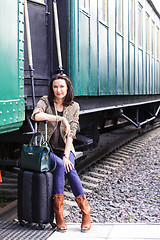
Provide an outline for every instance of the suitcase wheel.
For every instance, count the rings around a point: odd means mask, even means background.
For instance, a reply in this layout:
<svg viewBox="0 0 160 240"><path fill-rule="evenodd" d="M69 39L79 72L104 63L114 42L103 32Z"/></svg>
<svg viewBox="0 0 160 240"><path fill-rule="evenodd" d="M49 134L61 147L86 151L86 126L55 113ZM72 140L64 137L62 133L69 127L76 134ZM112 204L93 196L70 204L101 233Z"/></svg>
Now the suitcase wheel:
<svg viewBox="0 0 160 240"><path fill-rule="evenodd" d="M39 227L41 230L44 230L45 226L41 223L40 222Z"/></svg>
<svg viewBox="0 0 160 240"><path fill-rule="evenodd" d="M23 226L25 225L25 222L23 220L19 220L20 226L24 227Z"/></svg>
<svg viewBox="0 0 160 240"><path fill-rule="evenodd" d="M57 227L57 225L51 221L50 223L52 227L52 228L56 229Z"/></svg>

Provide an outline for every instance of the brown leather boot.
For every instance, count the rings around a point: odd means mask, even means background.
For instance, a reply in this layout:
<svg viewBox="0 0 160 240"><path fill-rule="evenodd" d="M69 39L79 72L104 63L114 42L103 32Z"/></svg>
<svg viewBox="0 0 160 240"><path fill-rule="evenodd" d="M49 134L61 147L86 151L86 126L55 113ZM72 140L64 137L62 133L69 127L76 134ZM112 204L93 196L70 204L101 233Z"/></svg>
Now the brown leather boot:
<svg viewBox="0 0 160 240"><path fill-rule="evenodd" d="M56 222L58 231L65 232L67 229L67 225L66 227L65 221L63 216L64 206L64 194L55 194L53 198L54 200L54 210L56 217Z"/></svg>
<svg viewBox="0 0 160 240"><path fill-rule="evenodd" d="M86 195L79 195L79 196L75 198L75 200L77 203L82 212L82 218L81 231L84 232L90 230L91 226L90 213L91 210L86 198Z"/></svg>

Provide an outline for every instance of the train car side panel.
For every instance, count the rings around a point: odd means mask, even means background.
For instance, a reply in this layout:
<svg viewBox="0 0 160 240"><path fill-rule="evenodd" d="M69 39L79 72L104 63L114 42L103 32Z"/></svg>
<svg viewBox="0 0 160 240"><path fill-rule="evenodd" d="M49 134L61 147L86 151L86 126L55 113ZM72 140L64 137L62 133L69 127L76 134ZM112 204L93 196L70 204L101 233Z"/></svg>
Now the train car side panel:
<svg viewBox="0 0 160 240"><path fill-rule="evenodd" d="M90 4L90 15L92 16L90 19L90 82L89 89L90 95L94 96L98 94L99 90L98 81L98 51L97 34L97 27L98 29L97 22L97 0L92 0L93 2L93 4Z"/></svg>
<svg viewBox="0 0 160 240"><path fill-rule="evenodd" d="M90 16L81 11L80 10L79 19L79 35L84 37L80 37L79 40L79 73L80 79L79 94L82 95L88 95L89 91L89 73L88 69L90 68L90 47L89 49L90 43Z"/></svg>
<svg viewBox="0 0 160 240"><path fill-rule="evenodd" d="M74 89L75 96L79 95L78 94L79 79L78 76L78 65L79 61L77 55L78 57L78 45L79 47L78 40L78 26L77 28L78 22L78 13L77 15L78 9L78 5L77 1L72 1L68 0L67 3L68 9L67 7L68 19L67 25L68 25L67 29L68 33L67 38L67 63L68 75L69 75L73 85ZM72 28L72 32L71 30Z"/></svg>
<svg viewBox="0 0 160 240"><path fill-rule="evenodd" d="M7 0L5 1L1 1L0 6L0 33L1 37L0 41L0 50L1 54L0 61L0 79L1 83L0 98L0 133L12 131L18 129L23 123L25 117L24 113L25 109L24 100L24 35L24 6L23 1L16 0L12 1Z"/></svg>
<svg viewBox="0 0 160 240"><path fill-rule="evenodd" d="M104 26L100 21L99 24L99 94L102 95L108 94L109 83L108 74L108 66L109 68L108 61L108 30L106 26Z"/></svg>
<svg viewBox="0 0 160 240"><path fill-rule="evenodd" d="M123 71L124 81L123 90L123 94L127 95L130 94L129 91L129 61L128 56L129 58L129 30L128 32L129 26L129 1L125 2L124 3L126 4L123 4L122 9L123 9L124 17L123 23L124 27L124 34L126 37L124 39L124 43L122 51L124 51L124 56L123 54L124 60L124 66ZM127 7L128 11L125 10Z"/></svg>
<svg viewBox="0 0 160 240"><path fill-rule="evenodd" d="M75 23L73 32L69 33L77 44L78 51L73 50L75 54L73 59L76 59L75 64L72 60L74 67L69 65L69 74L71 78L74 74L73 72L77 66L75 81L77 81L75 93L76 96L128 95L135 95L156 94L160 94L159 83L159 76L157 68L159 61L159 57L156 56L158 51L158 44L159 18L152 7L150 1L139 1L135 0L123 1L110 1L112 0L104 1L91 1L87 0L81 1L75 1L69 0L70 4L77 3L79 10L74 12L74 19ZM70 43L70 54L74 46ZM90 9L84 6L90 3ZM78 24L76 24L76 20L78 17ZM78 32L78 38L76 35Z"/></svg>
<svg viewBox="0 0 160 240"><path fill-rule="evenodd" d="M124 34L124 27L123 20L124 22L123 15L123 1L115 1L116 5L115 12L116 15L115 20L116 35L115 36L115 53L116 59L115 57L116 64L115 66L116 70L116 74L117 90L117 94L123 94L124 86L124 52L125 54L124 47L124 40L126 37Z"/></svg>
<svg viewBox="0 0 160 240"><path fill-rule="evenodd" d="M115 64L116 66L115 47L115 30L116 32L115 26L115 22L116 18L115 13L115 1L111 2L109 0L109 95L115 95L117 92L116 79Z"/></svg>

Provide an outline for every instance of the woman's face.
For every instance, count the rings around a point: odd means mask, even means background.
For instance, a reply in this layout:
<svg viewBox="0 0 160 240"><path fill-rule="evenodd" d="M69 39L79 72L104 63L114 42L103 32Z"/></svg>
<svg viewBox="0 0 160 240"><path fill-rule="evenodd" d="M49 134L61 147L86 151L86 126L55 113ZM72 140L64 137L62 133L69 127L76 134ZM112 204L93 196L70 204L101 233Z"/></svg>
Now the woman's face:
<svg viewBox="0 0 160 240"><path fill-rule="evenodd" d="M59 100L63 100L65 97L67 93L67 88L68 90L66 82L64 79L58 79L53 81L53 86L52 84L54 94L56 99Z"/></svg>

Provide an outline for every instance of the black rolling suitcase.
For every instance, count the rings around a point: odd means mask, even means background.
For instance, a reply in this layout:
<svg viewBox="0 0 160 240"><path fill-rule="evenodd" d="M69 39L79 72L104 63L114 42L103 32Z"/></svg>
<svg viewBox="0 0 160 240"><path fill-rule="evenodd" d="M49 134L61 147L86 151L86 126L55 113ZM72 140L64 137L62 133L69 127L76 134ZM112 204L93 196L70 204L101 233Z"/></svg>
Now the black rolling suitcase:
<svg viewBox="0 0 160 240"><path fill-rule="evenodd" d="M30 223L38 223L41 229L44 229L44 223L51 223L51 224L54 229L57 225L53 223L54 216L53 207L53 173L51 172L35 172L28 170L20 170L19 174L18 175L18 219L20 223L20 225L24 225L25 221L29 222ZM47 141L47 121L45 121L45 141Z"/></svg>
<svg viewBox="0 0 160 240"><path fill-rule="evenodd" d="M53 222L54 217L53 208L53 175L51 172L39 173L21 170L18 175L18 219L21 225L24 225L24 220L30 223L35 222L33 223L38 223L41 229L44 229L44 223L51 223L52 227L55 228L56 226Z"/></svg>

